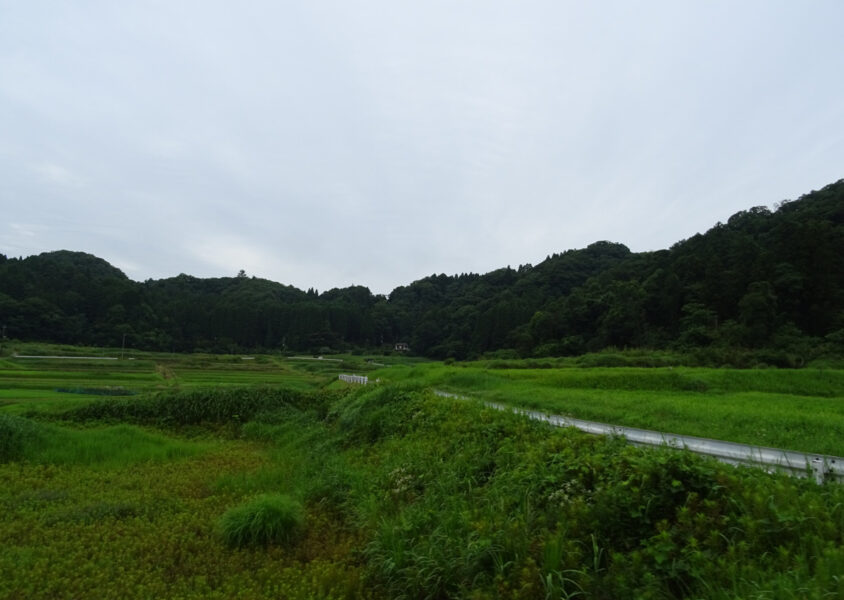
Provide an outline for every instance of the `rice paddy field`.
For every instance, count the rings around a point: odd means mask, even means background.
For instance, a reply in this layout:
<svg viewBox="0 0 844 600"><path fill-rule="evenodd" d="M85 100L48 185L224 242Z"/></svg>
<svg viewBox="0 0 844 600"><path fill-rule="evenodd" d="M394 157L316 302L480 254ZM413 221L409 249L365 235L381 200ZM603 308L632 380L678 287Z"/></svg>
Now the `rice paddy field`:
<svg viewBox="0 0 844 600"><path fill-rule="evenodd" d="M289 357L278 355L189 355L133 352L124 354L121 360L121 349L101 349L64 346L23 344L14 347L11 353L0 357L0 410L16 412L61 410L71 405L82 404L101 396L122 396L169 390L252 385L280 385L296 389L315 389L333 382L337 374L351 371L364 372L377 368L364 358L347 355L321 359L315 356ZM390 358L378 357L381 362ZM403 359L392 358L395 363Z"/></svg>
<svg viewBox="0 0 844 600"><path fill-rule="evenodd" d="M620 441L552 427L470 401L436 397L432 388L600 421L841 455L842 372L833 370L755 371L673 368L541 368L519 361L446 365L395 357L307 357L132 354L119 359L119 350L29 347L18 354L77 358L0 358L0 599L107 598L538 598L844 598L844 487L724 465L682 451L635 448ZM337 381L338 373L365 374L378 383L363 387Z"/></svg>

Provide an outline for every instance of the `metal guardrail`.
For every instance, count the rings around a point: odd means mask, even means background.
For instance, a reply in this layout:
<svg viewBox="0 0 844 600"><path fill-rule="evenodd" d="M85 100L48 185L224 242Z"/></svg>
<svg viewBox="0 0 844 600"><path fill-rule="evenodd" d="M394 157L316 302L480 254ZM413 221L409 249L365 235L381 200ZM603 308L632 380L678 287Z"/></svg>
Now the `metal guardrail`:
<svg viewBox="0 0 844 600"><path fill-rule="evenodd" d="M339 379L348 383L352 383L364 385L368 385L368 377L364 376L344 374L340 374L338 377Z"/></svg>
<svg viewBox="0 0 844 600"><path fill-rule="evenodd" d="M592 434L622 436L631 443L641 446L664 446L689 450L698 454L712 457L722 462L760 467L772 472L778 471L801 477L813 477L817 483L833 482L844 483L844 457L805 453L718 440L601 423L572 418L519 408L494 402L483 402L487 406L500 410L507 410L560 427L574 427ZM435 395L468 400L466 396L435 390Z"/></svg>

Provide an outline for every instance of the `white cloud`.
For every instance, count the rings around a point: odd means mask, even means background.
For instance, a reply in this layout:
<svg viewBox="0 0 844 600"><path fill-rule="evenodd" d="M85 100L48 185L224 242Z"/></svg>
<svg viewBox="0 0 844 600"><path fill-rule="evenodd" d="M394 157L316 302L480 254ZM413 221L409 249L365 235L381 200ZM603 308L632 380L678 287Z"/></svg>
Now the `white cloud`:
<svg viewBox="0 0 844 600"><path fill-rule="evenodd" d="M508 2L256 2L241 7L221 2L50 5L37 1L4 7L0 27L0 198L6 223L29 223L31 235L0 229L0 252L29 253L61 247L91 252L124 265L138 279L178 274L234 275L239 269L286 283L323 289L360 282L382 292L433 272L485 271L504 265L540 261L547 254L609 238L640 250L663 248L745 208L793 197L842 177L844 158L844 78L844 42L838 32L844 6L831 0L802 5L718 1L694 5L664 1L634 7L626 3Z"/></svg>

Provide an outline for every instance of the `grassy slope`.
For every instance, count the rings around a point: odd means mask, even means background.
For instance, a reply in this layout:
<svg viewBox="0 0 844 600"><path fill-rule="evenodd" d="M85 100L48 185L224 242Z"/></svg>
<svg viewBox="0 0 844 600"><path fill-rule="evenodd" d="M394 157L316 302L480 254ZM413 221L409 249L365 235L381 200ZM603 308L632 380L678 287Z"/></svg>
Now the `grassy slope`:
<svg viewBox="0 0 844 600"><path fill-rule="evenodd" d="M820 597L844 593L839 575L844 569L844 488L818 488L814 483L725 466L676 451L653 452L569 430L556 429L470 403L437 398L416 388L384 386L372 389L356 388L348 395L280 393L272 406L258 397L254 419L229 431L245 439L220 439L191 456L132 462L130 468L46 459L0 465L0 535L5 543L0 558L0 598L129 598L175 596L190 598L548 598L576 594L589 598L653 598ZM306 506L304 537L294 545L227 547L217 529L220 515L265 493L285 494ZM230 419L219 407L231 400L253 402L254 390L220 390L197 403L203 392L180 392L168 403L151 404L139 396L120 400L141 407L124 411L150 424L184 409L189 423Z"/></svg>
<svg viewBox="0 0 844 600"><path fill-rule="evenodd" d="M775 447L844 456L844 370L739 370L692 368L492 369L470 366L453 367L432 364L417 367L385 369L374 374L390 381L408 381L484 399L596 421Z"/></svg>
<svg viewBox="0 0 844 600"><path fill-rule="evenodd" d="M820 406L830 406L822 422L807 421L799 439L820 439L819 431L835 431L842 385L842 372L679 369L492 369L427 365L381 369L370 376L415 382L414 387L352 388L351 395L301 393L302 388L337 387L336 371L366 372L370 366L350 356L344 363L291 365L285 361L193 356L151 361L153 368L58 364L38 370L33 378L6 379L17 404L0 407L0 420L44 406L53 414L73 407L86 426L24 420L22 428L32 434L13 463L0 464L0 573L0 598L237 597L343 598L446 597L489 598L614 597L827 597L844 594L844 516L842 488L819 489L811 483L713 464L682 453L644 451L573 431L554 430L469 403L435 398L419 390L440 387L520 404L548 402L552 407L654 419L655 423L701 421L709 436L731 424L739 436L770 423L774 430L793 428ZM221 514L265 493L282 493L304 503L307 512L304 537L293 547L226 548L217 529ZM57 393L49 385L119 385L151 376L164 391L158 397L134 396L116 398ZM232 378L251 383L283 381L286 373L296 390L286 393L223 386ZM135 422L104 427L90 420L98 415ZM15 360L0 373L25 370ZM202 442L182 438L185 433L204 435ZM84 377L63 379L61 373L81 373ZM149 428L166 423L166 433Z"/></svg>
<svg viewBox="0 0 844 600"><path fill-rule="evenodd" d="M844 456L844 370L744 370L689 368L591 368L501 369L501 361L477 365L445 366L440 363L398 364L376 370L361 357L343 356L342 361L294 360L259 355L245 361L239 356L176 355L140 355L136 361L41 361L6 358L0 362L0 411L24 414L34 411L60 411L92 401L99 396L87 392L117 388L139 393L172 389L182 390L258 384L277 385L304 390L324 387L343 388L335 379L340 372L366 373L388 381L416 382L484 399L597 421L776 447ZM63 349L44 348L57 353Z"/></svg>

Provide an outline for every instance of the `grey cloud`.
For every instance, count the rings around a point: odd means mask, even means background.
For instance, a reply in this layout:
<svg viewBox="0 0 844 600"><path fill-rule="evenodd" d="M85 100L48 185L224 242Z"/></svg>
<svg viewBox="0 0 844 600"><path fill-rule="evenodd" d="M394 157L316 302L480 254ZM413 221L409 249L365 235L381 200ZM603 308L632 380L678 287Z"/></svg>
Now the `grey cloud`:
<svg viewBox="0 0 844 600"><path fill-rule="evenodd" d="M664 1L645 4L552 2L253 2L241 7L226 2L0 3L0 200L5 218L0 225L0 253L23 255L63 247L97 253L139 280L188 272L199 276L230 275L239 270L305 288L364 284L381 293L433 272L479 271L541 260L547 254L609 238L640 250L659 249L704 229L742 209L799 195L842 177L844 43L837 31L844 9L834 1L792 6L758 0L739 4L723 1L692 5Z"/></svg>

